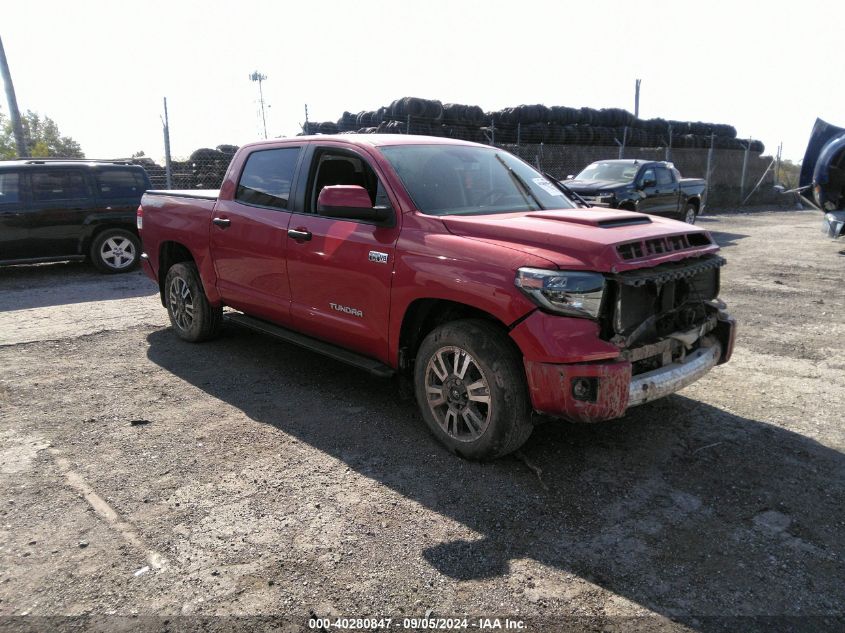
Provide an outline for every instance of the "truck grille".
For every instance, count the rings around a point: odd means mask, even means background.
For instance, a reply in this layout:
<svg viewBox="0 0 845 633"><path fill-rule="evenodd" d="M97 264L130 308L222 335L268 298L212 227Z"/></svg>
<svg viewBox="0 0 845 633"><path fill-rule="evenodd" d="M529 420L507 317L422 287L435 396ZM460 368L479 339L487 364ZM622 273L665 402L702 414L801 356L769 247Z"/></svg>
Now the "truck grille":
<svg viewBox="0 0 845 633"><path fill-rule="evenodd" d="M705 246L713 244L706 233L689 233L679 235L647 239L621 244L616 247L617 253L623 261L633 260Z"/></svg>
<svg viewBox="0 0 845 633"><path fill-rule="evenodd" d="M719 291L719 269L726 261L715 254L702 257L674 262L647 269L639 269L618 274L611 277L610 291L605 306L607 339L624 348L656 341L674 332L684 331L706 322L714 311L711 302L717 298Z"/></svg>

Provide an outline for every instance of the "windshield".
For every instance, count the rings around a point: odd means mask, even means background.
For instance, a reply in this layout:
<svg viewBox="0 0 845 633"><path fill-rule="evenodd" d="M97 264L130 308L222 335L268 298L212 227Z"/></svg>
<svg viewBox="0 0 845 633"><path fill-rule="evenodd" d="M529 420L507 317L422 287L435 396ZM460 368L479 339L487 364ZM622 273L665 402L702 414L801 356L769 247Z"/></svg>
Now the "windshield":
<svg viewBox="0 0 845 633"><path fill-rule="evenodd" d="M400 145L380 148L399 176L417 207L423 213L434 215L507 213L545 209L569 209L575 206L554 184L523 161L504 151L493 148L455 145Z"/></svg>
<svg viewBox="0 0 845 633"><path fill-rule="evenodd" d="M578 174L574 179L579 180L608 181L619 182L628 182L633 180L637 173L640 165L629 163L597 162L590 165Z"/></svg>

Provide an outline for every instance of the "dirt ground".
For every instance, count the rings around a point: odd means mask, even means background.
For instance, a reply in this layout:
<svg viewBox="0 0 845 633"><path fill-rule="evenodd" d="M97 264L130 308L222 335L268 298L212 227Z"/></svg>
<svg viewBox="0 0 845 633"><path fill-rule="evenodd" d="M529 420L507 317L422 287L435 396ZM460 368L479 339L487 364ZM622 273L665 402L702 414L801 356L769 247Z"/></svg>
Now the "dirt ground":
<svg viewBox="0 0 845 633"><path fill-rule="evenodd" d="M140 273L105 278L79 263L0 269L0 628L33 631L75 622L46 616L88 616L97 630L225 628L239 622L249 630L271 622L253 616L283 616L275 623L308 630L308 616L393 617L392 629L413 617L469 617L468 628L479 628L477 617L510 618L531 630L831 630L845 628L845 245L822 238L817 211L721 214L699 220L726 248L722 295L741 324L734 359L679 394L633 410L622 420L593 425L550 422L540 426L519 455L488 464L468 463L444 451L426 431L413 402L399 399L393 384L275 340L231 328L217 341L193 346L172 334L154 286Z"/></svg>

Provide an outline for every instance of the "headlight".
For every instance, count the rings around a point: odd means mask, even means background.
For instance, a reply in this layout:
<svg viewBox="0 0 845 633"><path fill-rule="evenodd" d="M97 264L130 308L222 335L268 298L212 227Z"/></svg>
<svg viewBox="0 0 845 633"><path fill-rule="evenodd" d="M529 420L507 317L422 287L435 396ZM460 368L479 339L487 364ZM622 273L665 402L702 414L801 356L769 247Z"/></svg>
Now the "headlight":
<svg viewBox="0 0 845 633"><path fill-rule="evenodd" d="M533 268L520 268L516 273L515 284L519 288L540 307L550 312L571 316L597 318L600 310L605 282L603 275L593 272L546 270Z"/></svg>

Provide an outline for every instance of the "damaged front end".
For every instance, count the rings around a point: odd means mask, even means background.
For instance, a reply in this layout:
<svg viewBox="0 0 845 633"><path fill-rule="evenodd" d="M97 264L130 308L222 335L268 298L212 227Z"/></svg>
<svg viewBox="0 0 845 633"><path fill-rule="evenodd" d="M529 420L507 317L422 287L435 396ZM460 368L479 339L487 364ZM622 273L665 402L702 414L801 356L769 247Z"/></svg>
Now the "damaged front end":
<svg viewBox="0 0 845 633"><path fill-rule="evenodd" d="M695 381L714 366L728 361L733 351L735 322L724 310L725 306L718 298L720 286L720 268L727 262L719 255L707 255L702 257L664 264L653 268L635 270L613 275L609 281L609 294L604 320L604 337L622 350L619 357L631 363L631 382L628 405L633 406L667 395Z"/></svg>
<svg viewBox="0 0 845 633"><path fill-rule="evenodd" d="M524 361L534 409L543 413L582 422L594 422L621 417L628 408L671 394L699 379L715 366L728 361L733 353L736 325L719 299L720 269L726 261L719 256L711 253L650 267L605 275L605 290L597 320L576 319L566 322L566 330L578 330L564 334L555 325L555 318L536 313L511 332L522 349L532 349L535 342L553 340L560 343L559 351L570 350L574 358L570 361L554 361L538 358ZM598 336L588 345L591 336Z"/></svg>

